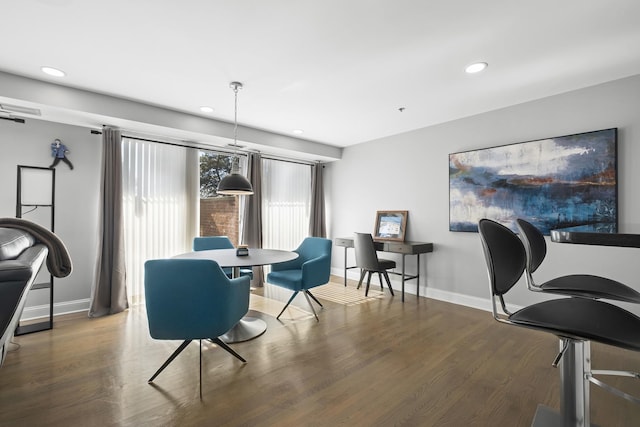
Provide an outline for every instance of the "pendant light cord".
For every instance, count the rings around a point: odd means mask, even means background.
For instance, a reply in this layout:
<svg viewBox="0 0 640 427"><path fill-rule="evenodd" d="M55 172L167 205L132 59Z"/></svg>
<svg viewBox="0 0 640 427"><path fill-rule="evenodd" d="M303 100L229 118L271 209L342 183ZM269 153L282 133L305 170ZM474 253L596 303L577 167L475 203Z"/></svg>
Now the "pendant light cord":
<svg viewBox="0 0 640 427"><path fill-rule="evenodd" d="M233 88L235 96L234 111L234 150L237 150L237 129L238 125L237 121L238 101L238 84L234 83L233 84Z"/></svg>
<svg viewBox="0 0 640 427"><path fill-rule="evenodd" d="M237 122L238 100L238 90L243 87L242 83L238 82L231 82L230 85L234 92L234 140L233 144L234 148L234 157L232 163L232 168L231 173L239 174L239 162L237 136L238 120Z"/></svg>

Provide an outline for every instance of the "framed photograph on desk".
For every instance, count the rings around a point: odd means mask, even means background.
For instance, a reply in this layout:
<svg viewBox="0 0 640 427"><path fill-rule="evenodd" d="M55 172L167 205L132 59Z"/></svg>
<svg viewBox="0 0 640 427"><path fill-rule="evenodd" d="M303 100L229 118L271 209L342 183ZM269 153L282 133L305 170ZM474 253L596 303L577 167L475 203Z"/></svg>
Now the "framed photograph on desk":
<svg viewBox="0 0 640 427"><path fill-rule="evenodd" d="M408 211L377 211L374 233L374 239L377 240L404 241L405 237L407 223Z"/></svg>

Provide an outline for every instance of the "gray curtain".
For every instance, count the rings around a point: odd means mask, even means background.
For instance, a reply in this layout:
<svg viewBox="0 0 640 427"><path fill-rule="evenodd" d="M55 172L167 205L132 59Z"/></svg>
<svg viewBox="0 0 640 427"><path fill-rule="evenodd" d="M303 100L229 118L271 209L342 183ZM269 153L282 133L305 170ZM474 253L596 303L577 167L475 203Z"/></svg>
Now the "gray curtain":
<svg viewBox="0 0 640 427"><path fill-rule="evenodd" d="M124 229L123 223L122 196L121 135L119 130L105 127L102 134L103 152L103 157L100 208L100 225L99 244L96 273L92 291L89 317L96 317L120 312L128 308L128 303L125 282Z"/></svg>
<svg viewBox="0 0 640 427"><path fill-rule="evenodd" d="M324 196L323 173L324 166L322 163L318 163L312 166L312 178L311 201L311 205L309 229L309 235L312 237L326 237L326 230L325 207Z"/></svg>
<svg viewBox="0 0 640 427"><path fill-rule="evenodd" d="M243 219L243 243L247 245L251 248L262 248L262 166L261 155L258 153L248 153L247 172L247 176L253 187L254 194L250 196L245 196L244 212ZM254 275L254 286L263 286L264 276L262 267L254 267L253 271Z"/></svg>

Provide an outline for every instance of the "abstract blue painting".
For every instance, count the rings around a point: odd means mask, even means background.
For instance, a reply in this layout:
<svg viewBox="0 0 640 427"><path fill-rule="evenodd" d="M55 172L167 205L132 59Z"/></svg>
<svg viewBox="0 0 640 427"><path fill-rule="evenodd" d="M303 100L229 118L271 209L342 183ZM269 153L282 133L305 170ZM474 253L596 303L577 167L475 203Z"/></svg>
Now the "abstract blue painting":
<svg viewBox="0 0 640 427"><path fill-rule="evenodd" d="M477 232L478 219L487 218L495 220L516 231L515 219L522 218L532 223L547 235L551 229L587 224L604 223L617 223L617 128L608 129L464 152L449 154L450 214L450 231Z"/></svg>

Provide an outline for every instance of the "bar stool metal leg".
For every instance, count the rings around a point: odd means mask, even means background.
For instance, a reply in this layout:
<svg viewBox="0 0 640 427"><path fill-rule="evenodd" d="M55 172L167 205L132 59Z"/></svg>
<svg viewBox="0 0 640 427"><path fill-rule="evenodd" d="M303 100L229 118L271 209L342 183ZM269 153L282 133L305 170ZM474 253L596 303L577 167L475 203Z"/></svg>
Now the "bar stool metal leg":
<svg viewBox="0 0 640 427"><path fill-rule="evenodd" d="M532 427L584 427L593 426L590 422L589 385L588 374L591 370L590 341L584 341L564 338L559 341L559 350L562 354L560 362L560 413L543 405L539 405L532 423Z"/></svg>
<svg viewBox="0 0 640 427"><path fill-rule="evenodd" d="M568 346L560 366L561 408L561 415L565 422L565 425L586 426L590 426L589 405L589 382L586 375L591 370L590 341L568 340Z"/></svg>

